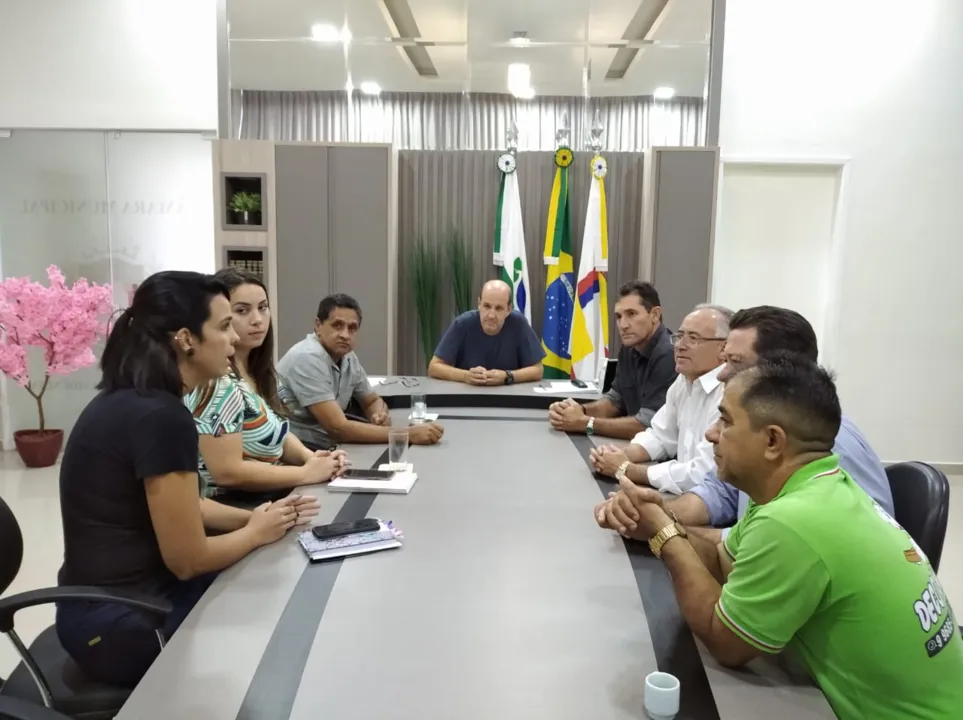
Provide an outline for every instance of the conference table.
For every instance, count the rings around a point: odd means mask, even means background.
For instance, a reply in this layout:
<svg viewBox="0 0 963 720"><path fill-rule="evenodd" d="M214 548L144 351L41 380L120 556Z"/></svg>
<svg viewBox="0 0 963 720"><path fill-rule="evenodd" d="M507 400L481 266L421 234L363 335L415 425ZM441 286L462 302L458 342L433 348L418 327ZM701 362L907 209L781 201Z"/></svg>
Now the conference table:
<svg viewBox="0 0 963 720"><path fill-rule="evenodd" d="M317 564L308 563L293 533L224 570L171 640L118 715L123 720L292 720L389 718L420 720L569 719L615 720L643 718L644 677L657 669L675 674L681 681L681 720L834 718L820 690L786 658L762 658L739 670L722 669L692 635L681 617L667 570L643 545L598 528L591 509L615 486L592 475L586 460L593 439L552 430L544 408L558 397L535 393L536 384L481 389L423 378L387 379L378 389L393 407L392 424L405 425L410 393L422 393L446 430L441 444L408 451L419 478L409 495L333 493L320 486L303 489L322 499L318 523L374 517L392 521L404 532L403 548ZM387 460L385 445L346 446L354 466L374 466ZM577 398L587 402L598 395L589 389Z"/></svg>

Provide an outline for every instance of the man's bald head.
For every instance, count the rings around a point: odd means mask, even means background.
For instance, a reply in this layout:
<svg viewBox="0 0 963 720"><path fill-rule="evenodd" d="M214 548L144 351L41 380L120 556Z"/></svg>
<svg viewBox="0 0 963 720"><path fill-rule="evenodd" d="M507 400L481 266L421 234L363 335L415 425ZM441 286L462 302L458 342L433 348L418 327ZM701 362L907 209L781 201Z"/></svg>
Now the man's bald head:
<svg viewBox="0 0 963 720"><path fill-rule="evenodd" d="M502 280L492 280L485 283L482 288L478 303L479 319L484 332L489 335L498 335L512 309L512 288Z"/></svg>
<svg viewBox="0 0 963 720"><path fill-rule="evenodd" d="M480 295L480 299L505 304L510 308L512 305L512 291L510 286L505 282L498 279L487 281L482 287Z"/></svg>

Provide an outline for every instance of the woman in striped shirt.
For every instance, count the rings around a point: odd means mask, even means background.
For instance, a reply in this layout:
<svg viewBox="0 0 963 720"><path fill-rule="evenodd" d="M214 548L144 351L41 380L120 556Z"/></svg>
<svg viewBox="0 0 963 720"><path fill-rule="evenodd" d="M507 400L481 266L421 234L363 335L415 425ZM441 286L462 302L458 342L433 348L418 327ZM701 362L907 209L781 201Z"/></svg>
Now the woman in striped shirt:
<svg viewBox="0 0 963 720"><path fill-rule="evenodd" d="M288 495L294 487L324 483L339 474L347 466L344 451L310 451L291 433L277 394L277 381L273 362L274 334L265 286L257 275L234 268L226 268L214 276L229 288L235 333L239 336L230 370L215 382L198 388L184 399L193 414L198 432L200 449L199 468L203 495L231 505L253 506Z"/></svg>

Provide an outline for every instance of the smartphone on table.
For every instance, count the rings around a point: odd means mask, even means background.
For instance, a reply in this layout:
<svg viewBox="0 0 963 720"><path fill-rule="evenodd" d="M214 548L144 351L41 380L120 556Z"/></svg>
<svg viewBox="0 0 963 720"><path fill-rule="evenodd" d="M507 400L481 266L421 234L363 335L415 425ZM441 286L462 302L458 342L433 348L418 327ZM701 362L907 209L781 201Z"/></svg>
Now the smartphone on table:
<svg viewBox="0 0 963 720"><path fill-rule="evenodd" d="M313 534L318 540L327 540L348 535L377 531L381 528L380 521L374 518L367 518L359 520L350 521L317 526L311 529Z"/></svg>

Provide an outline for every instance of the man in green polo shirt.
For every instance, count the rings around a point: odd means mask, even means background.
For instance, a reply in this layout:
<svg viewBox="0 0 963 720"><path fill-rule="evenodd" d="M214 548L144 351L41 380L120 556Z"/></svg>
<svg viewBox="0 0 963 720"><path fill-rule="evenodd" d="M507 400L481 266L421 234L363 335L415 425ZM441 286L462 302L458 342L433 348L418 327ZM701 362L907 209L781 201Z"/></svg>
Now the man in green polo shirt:
<svg viewBox="0 0 963 720"><path fill-rule="evenodd" d="M718 421L706 435L713 444L720 477L750 495L748 510L719 547L691 537L662 509L658 493L625 482L617 498L623 532L650 537L650 548L667 563L686 622L721 664L737 667L761 653L777 653L788 647L796 651L842 720L939 720L963 717L963 645L951 607L926 557L910 536L841 470L832 449L842 413L831 376L809 360L796 355L780 355L741 373L727 383Z"/></svg>

